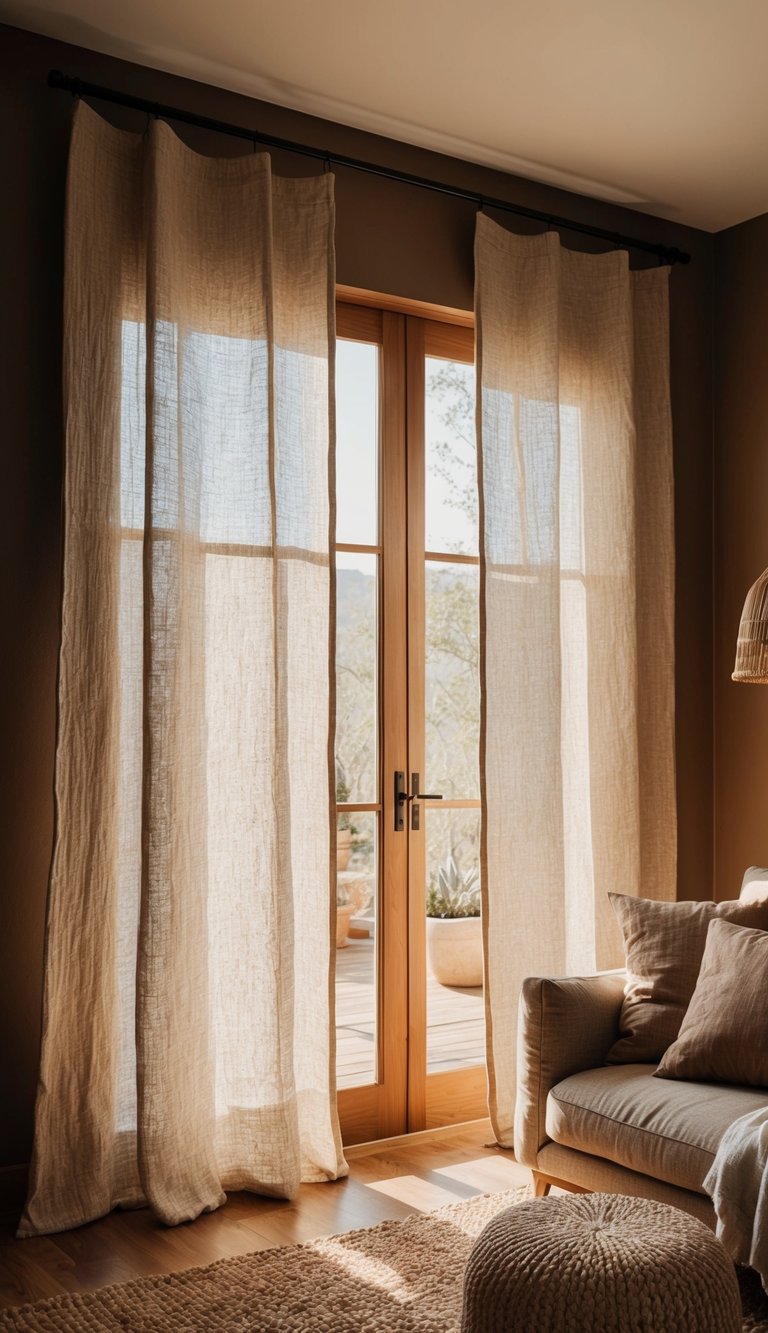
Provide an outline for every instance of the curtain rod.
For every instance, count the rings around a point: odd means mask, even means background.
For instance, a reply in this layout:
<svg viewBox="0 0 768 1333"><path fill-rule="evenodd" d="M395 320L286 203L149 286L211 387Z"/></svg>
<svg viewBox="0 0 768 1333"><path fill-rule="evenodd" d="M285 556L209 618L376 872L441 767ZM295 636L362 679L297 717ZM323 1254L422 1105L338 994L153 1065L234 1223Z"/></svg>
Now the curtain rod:
<svg viewBox="0 0 768 1333"><path fill-rule="evenodd" d="M435 180L333 152L287 140L117 91L69 76L57 70L51 70L48 77L49 87L68 91L75 96L94 98L139 111L151 117L173 120L222 134L243 138L253 143L302 155L322 162L339 166L471 202L481 209L485 207L509 213L558 228L600 239L620 248L639 250L656 256L660 263L687 264L692 256L680 249L650 242L575 221Z"/></svg>

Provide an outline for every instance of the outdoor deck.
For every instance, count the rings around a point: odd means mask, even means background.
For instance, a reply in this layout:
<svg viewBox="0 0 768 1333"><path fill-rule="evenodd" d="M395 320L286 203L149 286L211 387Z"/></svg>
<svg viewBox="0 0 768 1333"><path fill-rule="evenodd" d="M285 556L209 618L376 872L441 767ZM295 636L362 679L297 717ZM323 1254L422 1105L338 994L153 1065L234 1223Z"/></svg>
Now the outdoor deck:
<svg viewBox="0 0 768 1333"><path fill-rule="evenodd" d="M337 1076L339 1089L372 1082L374 1077L374 1017L375 1007L374 940L350 938L347 947L336 951ZM453 988L439 984L428 969L427 987L428 1049L428 1073L434 1073L484 1063L484 1012L482 988Z"/></svg>

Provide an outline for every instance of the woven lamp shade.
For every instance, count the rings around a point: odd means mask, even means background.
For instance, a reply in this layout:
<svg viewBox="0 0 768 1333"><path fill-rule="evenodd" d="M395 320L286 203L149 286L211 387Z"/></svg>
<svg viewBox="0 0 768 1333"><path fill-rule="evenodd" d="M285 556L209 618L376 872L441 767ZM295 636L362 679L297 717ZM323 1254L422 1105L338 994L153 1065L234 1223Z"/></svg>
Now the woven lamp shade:
<svg viewBox="0 0 768 1333"><path fill-rule="evenodd" d="M738 633L736 659L732 679L739 682L768 684L768 570L766 570L749 590L745 602Z"/></svg>

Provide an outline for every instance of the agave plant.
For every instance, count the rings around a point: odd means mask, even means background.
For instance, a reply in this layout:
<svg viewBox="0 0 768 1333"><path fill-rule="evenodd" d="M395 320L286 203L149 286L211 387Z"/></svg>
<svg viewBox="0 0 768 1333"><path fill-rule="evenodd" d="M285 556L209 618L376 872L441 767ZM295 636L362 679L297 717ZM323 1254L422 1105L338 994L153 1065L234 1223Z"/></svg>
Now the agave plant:
<svg viewBox="0 0 768 1333"><path fill-rule="evenodd" d="M463 871L451 854L438 868L437 878L431 878L426 897L426 913L428 917L437 917L445 919L453 919L479 916L481 911L480 880L478 869L474 867Z"/></svg>

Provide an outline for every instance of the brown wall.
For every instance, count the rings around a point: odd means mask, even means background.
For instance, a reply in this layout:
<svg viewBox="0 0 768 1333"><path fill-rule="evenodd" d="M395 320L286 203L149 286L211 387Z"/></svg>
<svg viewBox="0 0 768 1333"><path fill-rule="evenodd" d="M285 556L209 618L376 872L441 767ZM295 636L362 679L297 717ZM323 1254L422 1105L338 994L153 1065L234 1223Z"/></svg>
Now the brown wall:
<svg viewBox="0 0 768 1333"><path fill-rule="evenodd" d="M62 212L70 106L69 96L45 87L49 68L286 137L446 180L487 194L688 249L694 263L672 271L672 377L675 442L678 612L677 639L677 752L679 800L679 896L707 897L711 890L712 728L710 655L712 638L711 569L711 236L335 125L9 28L0 28L0 176L5 194L0 209L0 248L5 270L0 315L3 534L7 551L0 565L1 622L7 635L1 659L0 718L4 736L0 814L0 939L4 955L0 975L0 1167L29 1159L39 1036L45 898L52 834L61 475L60 372ZM473 304L473 205L341 170L337 179L337 257L339 282L466 309ZM182 137L207 152L241 152L243 144L185 129ZM279 172L305 173L316 168L302 158L275 155ZM140 130L144 119L115 108L101 108L116 123Z"/></svg>
<svg viewBox="0 0 768 1333"><path fill-rule="evenodd" d="M715 648L714 652L716 849L715 854L715 892L719 898L731 896L747 864L768 864L768 690L735 684L731 679L739 620L747 590L768 564L768 214L721 233L716 237L715 400Z"/></svg>

